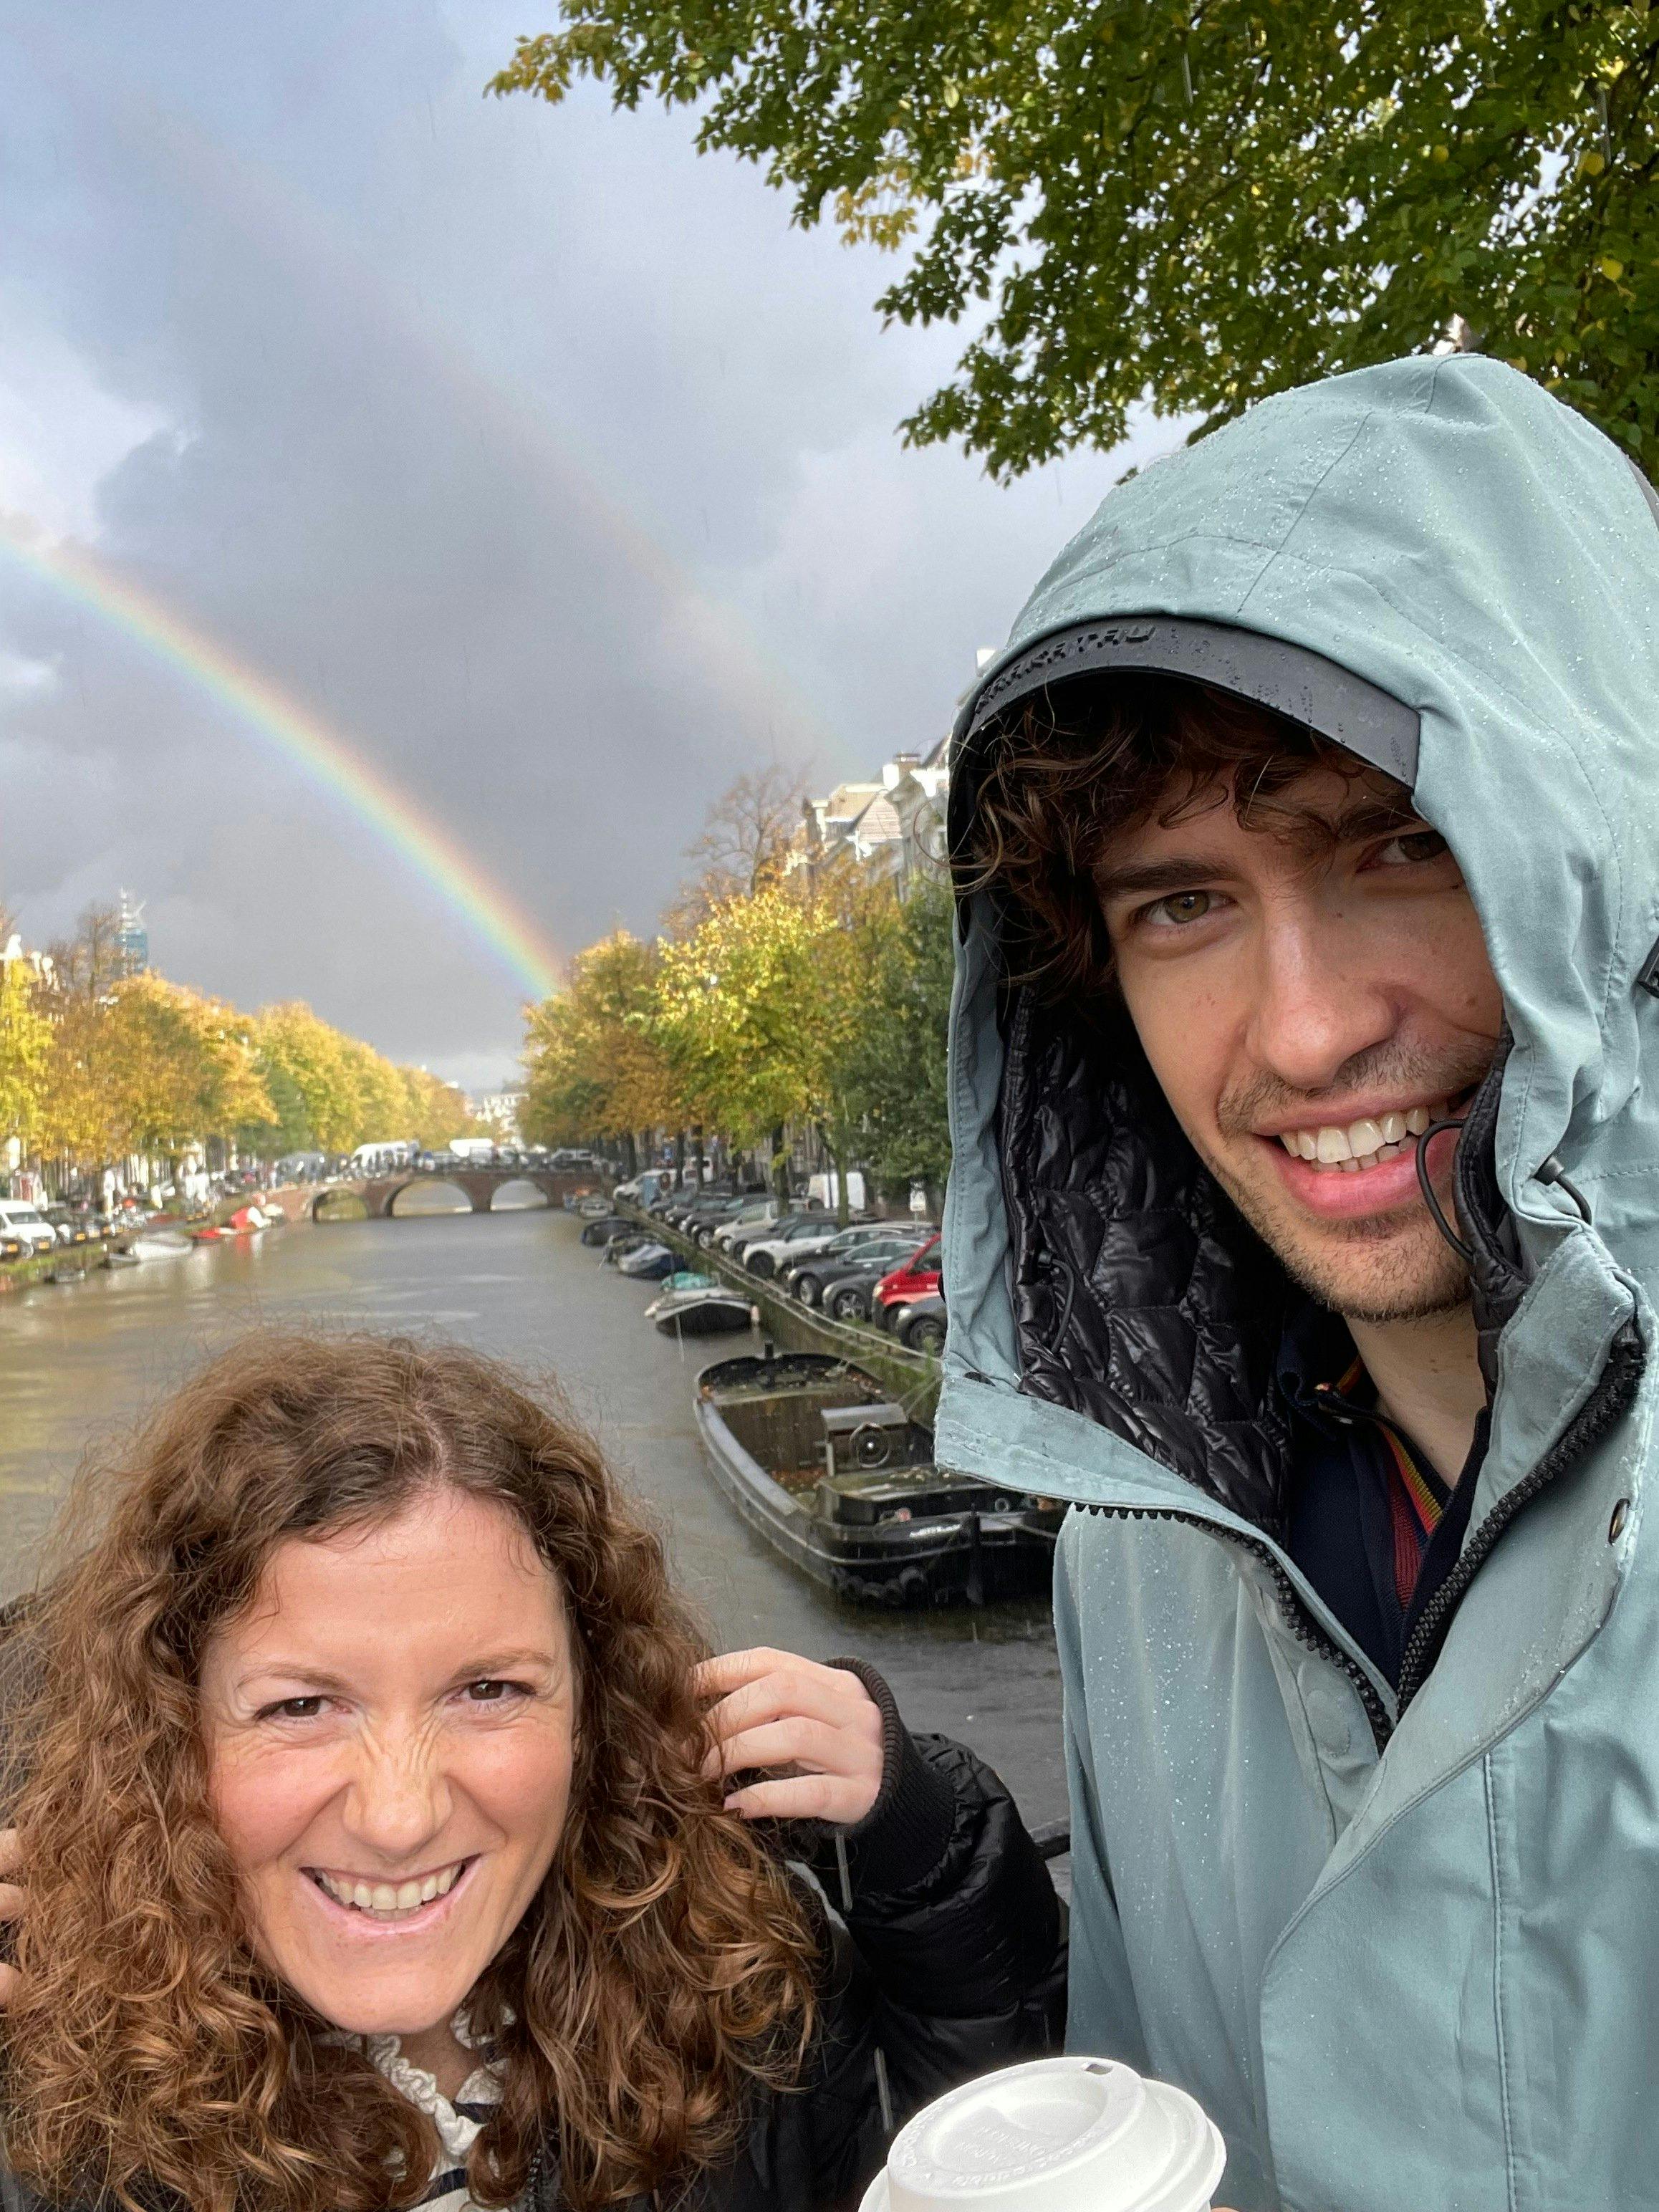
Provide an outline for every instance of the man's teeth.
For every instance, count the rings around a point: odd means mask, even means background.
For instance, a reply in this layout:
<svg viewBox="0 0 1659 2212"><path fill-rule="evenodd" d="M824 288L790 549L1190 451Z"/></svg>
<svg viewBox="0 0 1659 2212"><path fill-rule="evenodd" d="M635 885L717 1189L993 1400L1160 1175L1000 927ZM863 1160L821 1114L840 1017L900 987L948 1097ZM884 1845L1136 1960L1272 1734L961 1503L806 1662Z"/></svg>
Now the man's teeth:
<svg viewBox="0 0 1659 2212"><path fill-rule="evenodd" d="M1404 1151L1407 1139L1422 1136L1434 1121L1444 1118L1448 1110L1444 1102L1360 1119L1343 1127L1334 1125L1280 1133L1280 1142L1287 1152L1326 1171L1359 1172L1376 1166Z"/></svg>
<svg viewBox="0 0 1659 2212"><path fill-rule="evenodd" d="M318 1870L315 1877L320 1886L338 1902L379 1917L394 1917L410 1912L448 1893L466 1863L464 1860L418 1881L411 1880L398 1885L347 1881Z"/></svg>

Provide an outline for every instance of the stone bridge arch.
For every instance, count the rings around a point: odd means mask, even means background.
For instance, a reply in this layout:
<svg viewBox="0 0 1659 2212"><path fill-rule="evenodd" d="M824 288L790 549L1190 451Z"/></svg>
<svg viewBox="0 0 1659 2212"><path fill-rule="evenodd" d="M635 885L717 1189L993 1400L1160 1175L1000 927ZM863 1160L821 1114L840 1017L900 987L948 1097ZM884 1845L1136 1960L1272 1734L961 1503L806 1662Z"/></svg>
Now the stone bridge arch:
<svg viewBox="0 0 1659 2212"><path fill-rule="evenodd" d="M445 1183L462 1192L474 1213L489 1213L495 1192L509 1183L531 1183L544 1192L550 1207L562 1206L567 1195L600 1188L595 1176L570 1171L519 1167L478 1169L459 1168L438 1174L403 1172L386 1177L358 1179L330 1184L312 1200L311 1211L313 1220L320 1218L319 1209L326 1198L346 1190L362 1197L368 1218L392 1218L393 1200L404 1190Z"/></svg>

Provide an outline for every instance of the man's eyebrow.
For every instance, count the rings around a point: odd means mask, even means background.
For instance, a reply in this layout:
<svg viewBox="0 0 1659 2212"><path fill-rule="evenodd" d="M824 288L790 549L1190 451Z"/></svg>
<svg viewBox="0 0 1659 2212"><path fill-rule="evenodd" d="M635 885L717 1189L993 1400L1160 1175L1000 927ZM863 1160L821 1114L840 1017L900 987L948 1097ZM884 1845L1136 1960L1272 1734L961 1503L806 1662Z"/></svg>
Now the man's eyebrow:
<svg viewBox="0 0 1659 2212"><path fill-rule="evenodd" d="M1317 811L1259 802L1258 818L1251 826L1310 850L1332 850L1340 846L1428 832L1431 827L1408 806L1386 798L1366 798L1330 816ZM1103 903L1125 896L1166 895L1227 877L1232 871L1214 855L1194 852L1095 866L1090 873L1097 895Z"/></svg>
<svg viewBox="0 0 1659 2212"><path fill-rule="evenodd" d="M1103 902L1133 895L1164 894L1189 889L1197 884L1229 874L1231 871L1211 855L1176 854L1153 860L1097 867L1091 872L1095 889Z"/></svg>

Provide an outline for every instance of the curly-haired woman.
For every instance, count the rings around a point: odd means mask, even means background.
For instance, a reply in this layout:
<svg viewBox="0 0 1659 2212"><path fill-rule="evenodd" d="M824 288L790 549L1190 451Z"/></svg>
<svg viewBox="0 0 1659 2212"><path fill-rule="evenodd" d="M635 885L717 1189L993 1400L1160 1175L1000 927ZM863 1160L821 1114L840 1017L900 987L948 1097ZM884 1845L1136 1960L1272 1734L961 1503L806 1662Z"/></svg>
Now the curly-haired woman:
<svg viewBox="0 0 1659 2212"><path fill-rule="evenodd" d="M377 1338L258 1335L211 1364L164 1407L134 1450L86 1488L100 1525L12 1632L6 1729L27 1895L7 1989L0 2097L9 2166L4 2202L270 2212L363 2212L416 2203L586 2209L638 2197L740 2212L841 2205L880 2160L884 2105L903 2111L964 2075L1046 2049L1056 2037L1064 1969L1060 1916L1045 1873L1001 1785L959 1747L908 1736L878 1676L760 1651L710 1662L669 1585L659 1543L624 1503L592 1442L497 1365L467 1351ZM823 1858L845 1918L837 1927L779 1850L774 1820L808 1819L791 1845Z"/></svg>

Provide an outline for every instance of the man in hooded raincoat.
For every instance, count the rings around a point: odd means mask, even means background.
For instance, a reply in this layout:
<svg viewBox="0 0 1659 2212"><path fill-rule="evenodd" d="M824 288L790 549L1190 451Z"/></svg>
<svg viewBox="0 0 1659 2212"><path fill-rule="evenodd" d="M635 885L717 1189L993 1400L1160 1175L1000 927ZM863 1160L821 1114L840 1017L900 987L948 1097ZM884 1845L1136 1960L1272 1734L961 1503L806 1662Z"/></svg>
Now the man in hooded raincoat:
<svg viewBox="0 0 1659 2212"><path fill-rule="evenodd" d="M953 755L952 840L963 884L950 1078L955 1159L944 1230L950 1333L936 1438L941 1463L1071 1502L1055 1574L1074 1852L1070 2048L1121 2057L1197 2095L1228 2139L1221 2200L1249 2212L1528 2212L1659 2205L1659 1534L1650 1528L1659 1206L1659 505L1635 467L1585 421L1498 362L1406 360L1281 396L1117 489L1046 576L964 711ZM1140 778L1117 811L1107 761Z"/></svg>

